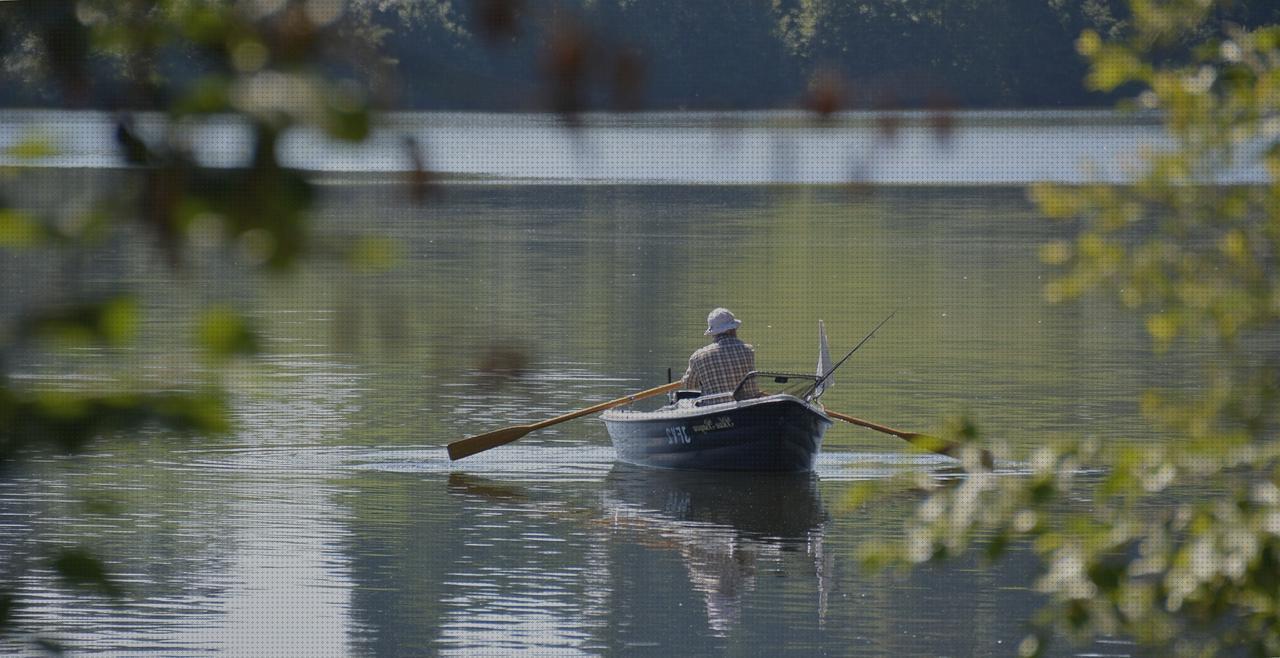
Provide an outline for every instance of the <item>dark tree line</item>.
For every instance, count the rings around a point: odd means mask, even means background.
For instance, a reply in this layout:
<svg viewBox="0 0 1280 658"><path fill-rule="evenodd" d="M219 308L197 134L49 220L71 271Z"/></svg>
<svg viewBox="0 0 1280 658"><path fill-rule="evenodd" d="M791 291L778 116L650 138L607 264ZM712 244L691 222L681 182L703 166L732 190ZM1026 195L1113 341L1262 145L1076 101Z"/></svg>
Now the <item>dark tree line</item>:
<svg viewBox="0 0 1280 658"><path fill-rule="evenodd" d="M1126 3L1115 0L870 0L859 2L780 0L566 0L561 3L487 0L447 3L419 0L386 3L350 0L344 21L349 31L370 47L368 75L386 83L383 104L402 109L481 110L579 109L747 109L793 107L803 102L816 77L832 73L842 79L840 106L869 109L948 107L1077 107L1109 105L1115 98L1088 90L1081 83L1087 67L1074 42L1084 28L1109 36L1123 33L1131 23ZM0 48L7 83L0 87L1 105L67 105L75 100L55 96L23 58L22 35L10 33ZM1251 27L1280 21L1280 5L1263 0L1239 0L1217 10L1220 20ZM170 74L182 76L183 57L175 57ZM104 76L122 67L103 64ZM106 97L128 97L119 91Z"/></svg>

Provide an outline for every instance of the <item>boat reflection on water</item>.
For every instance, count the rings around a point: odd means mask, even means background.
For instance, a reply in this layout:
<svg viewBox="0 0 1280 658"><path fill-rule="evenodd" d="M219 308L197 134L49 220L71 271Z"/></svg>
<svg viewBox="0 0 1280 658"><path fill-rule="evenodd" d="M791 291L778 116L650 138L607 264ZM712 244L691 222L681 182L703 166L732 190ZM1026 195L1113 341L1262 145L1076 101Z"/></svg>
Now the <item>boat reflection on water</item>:
<svg viewBox="0 0 1280 658"><path fill-rule="evenodd" d="M811 473L716 473L649 469L618 463L607 476L602 503L615 538L652 548L677 551L688 572L690 583L705 601L709 627L716 635L724 635L741 622L744 597L755 589L762 573L817 579L819 624L825 621L833 569L832 554L823 548L824 529L827 519L817 487L817 476Z"/></svg>
<svg viewBox="0 0 1280 658"><path fill-rule="evenodd" d="M512 540L533 534L585 539L575 560L586 571L573 583L557 582L556 593L581 589L579 601L627 601L635 604L610 612L583 610L584 617L606 616L621 648L638 639L624 637L631 628L661 627L684 623L683 600L705 604L707 637L723 638L742 625L744 610L753 609L748 596L786 597L791 615L815 609L817 626L825 622L835 569L833 554L824 543L828 519L819 495L815 473L720 473L657 470L617 463L591 495L566 501L557 489L538 482L508 482L470 474L452 473L448 479L449 494L481 501L489 511L475 544L448 550L466 553L484 544L484 562L491 568L505 559L512 560L500 573L528 570L532 564L544 563L538 578L553 578L550 573L568 573L555 558L525 549L506 555L503 551L523 544ZM522 581L515 586L492 583L494 601L532 601L543 595ZM672 557L688 577L670 580L665 566ZM500 518L491 513L498 506L518 522L507 533ZM454 573L448 577L457 582L478 577L475 568L467 568L465 577ZM466 594L473 599L485 590L471 586ZM465 530L455 530L444 536L466 536Z"/></svg>
<svg viewBox="0 0 1280 658"><path fill-rule="evenodd" d="M630 512L651 521L684 526L709 525L734 530L739 536L758 539L791 540L805 539L827 519L817 489L817 476L811 473L750 473L661 470L616 463L607 476L605 489L608 509L614 513Z"/></svg>

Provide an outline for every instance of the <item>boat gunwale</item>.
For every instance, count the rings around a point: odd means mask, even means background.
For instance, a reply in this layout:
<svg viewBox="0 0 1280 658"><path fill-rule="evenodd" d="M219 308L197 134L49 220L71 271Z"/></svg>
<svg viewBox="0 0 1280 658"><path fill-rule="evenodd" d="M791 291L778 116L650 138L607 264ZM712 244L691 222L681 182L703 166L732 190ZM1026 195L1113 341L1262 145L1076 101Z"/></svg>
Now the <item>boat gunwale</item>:
<svg viewBox="0 0 1280 658"><path fill-rule="evenodd" d="M607 422L634 422L679 420L729 412L761 405L788 402L794 403L815 414L828 423L834 424L834 420L825 413L825 409L820 405L806 401L789 394L775 394L746 400L735 400L718 404L703 406L691 406L683 408L670 408L664 407L656 410L648 411L615 408L604 411L600 418Z"/></svg>

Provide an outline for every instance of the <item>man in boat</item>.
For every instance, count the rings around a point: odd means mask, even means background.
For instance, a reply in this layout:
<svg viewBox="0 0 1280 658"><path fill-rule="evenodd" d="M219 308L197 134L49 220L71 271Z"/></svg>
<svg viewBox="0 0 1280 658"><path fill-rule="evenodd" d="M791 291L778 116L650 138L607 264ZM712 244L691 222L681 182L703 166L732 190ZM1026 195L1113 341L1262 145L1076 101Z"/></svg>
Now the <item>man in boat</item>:
<svg viewBox="0 0 1280 658"><path fill-rule="evenodd" d="M704 334L713 337L712 343L699 349L692 354L683 381L684 388L700 390L704 396L733 392L743 377L756 369L754 348L737 337L737 329L742 323L726 308L716 308L708 315L707 322L708 326ZM743 386L743 399L763 396L754 377Z"/></svg>

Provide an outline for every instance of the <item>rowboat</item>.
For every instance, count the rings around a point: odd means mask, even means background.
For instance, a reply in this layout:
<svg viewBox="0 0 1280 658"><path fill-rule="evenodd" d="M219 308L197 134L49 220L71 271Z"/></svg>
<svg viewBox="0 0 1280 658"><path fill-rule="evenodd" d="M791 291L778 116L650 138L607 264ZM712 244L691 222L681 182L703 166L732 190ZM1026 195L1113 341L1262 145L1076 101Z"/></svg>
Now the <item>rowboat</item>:
<svg viewBox="0 0 1280 658"><path fill-rule="evenodd" d="M800 472L812 471L825 433L835 418L895 435L912 443L928 439L929 449L948 455L954 445L932 446L938 442L924 435L903 432L824 409L817 400L833 384L833 374L892 317L892 313L837 362L832 364L824 326L819 320L819 354L816 375L753 371L746 374L732 391L707 394L694 390L678 390L682 382L673 382L535 423L502 428L448 444L449 459L456 460L514 441L534 431L601 411L619 461L640 466L688 470ZM621 407L665 393L669 394L668 405L650 412ZM770 393L758 394L770 381L783 387Z"/></svg>
<svg viewBox="0 0 1280 658"><path fill-rule="evenodd" d="M669 404L655 410L612 409L601 414L619 461L635 465L669 469L737 471L803 472L812 470L824 435L833 422L813 396L802 391L786 391L748 399L740 396L750 379L767 377L779 384L803 383L801 387L812 390L817 377L809 375L752 372L745 377L732 394L703 396L694 391L676 391Z"/></svg>
<svg viewBox="0 0 1280 658"><path fill-rule="evenodd" d="M744 376L732 392L704 395L699 391L682 390L669 393L669 404L653 411L642 411L617 406L601 414L619 461L635 465L669 469L731 471L805 472L813 469L825 432L834 422L817 400L832 383L833 370L824 326L820 322L818 368L814 375L792 373L751 371ZM746 391L777 389L763 396L751 397Z"/></svg>

